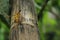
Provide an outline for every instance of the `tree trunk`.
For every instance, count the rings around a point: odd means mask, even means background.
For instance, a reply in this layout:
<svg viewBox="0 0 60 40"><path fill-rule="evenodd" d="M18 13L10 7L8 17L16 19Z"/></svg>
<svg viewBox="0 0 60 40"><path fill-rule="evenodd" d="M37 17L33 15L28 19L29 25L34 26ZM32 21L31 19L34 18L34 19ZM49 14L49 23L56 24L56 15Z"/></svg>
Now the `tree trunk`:
<svg viewBox="0 0 60 40"><path fill-rule="evenodd" d="M32 0L13 0L13 5L11 15L11 22L10 35L10 39L8 40L40 40L39 37L39 35L37 23L37 16L35 10L34 5Z"/></svg>

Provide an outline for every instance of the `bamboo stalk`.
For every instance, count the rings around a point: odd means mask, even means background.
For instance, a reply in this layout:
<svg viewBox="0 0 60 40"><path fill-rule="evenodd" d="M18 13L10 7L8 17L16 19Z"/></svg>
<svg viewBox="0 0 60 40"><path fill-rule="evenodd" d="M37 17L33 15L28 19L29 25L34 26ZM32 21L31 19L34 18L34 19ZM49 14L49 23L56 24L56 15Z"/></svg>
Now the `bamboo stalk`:
<svg viewBox="0 0 60 40"><path fill-rule="evenodd" d="M34 5L32 0L13 0L13 7L11 15L11 23L10 36L10 40L40 40L39 37L38 29L37 22L37 15L36 14Z"/></svg>

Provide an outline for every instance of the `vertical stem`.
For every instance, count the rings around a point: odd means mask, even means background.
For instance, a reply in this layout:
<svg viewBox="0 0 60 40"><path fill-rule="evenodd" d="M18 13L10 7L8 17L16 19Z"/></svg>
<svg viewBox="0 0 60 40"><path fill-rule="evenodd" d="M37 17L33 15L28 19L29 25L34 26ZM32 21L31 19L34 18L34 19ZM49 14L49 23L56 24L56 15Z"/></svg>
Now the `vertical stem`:
<svg viewBox="0 0 60 40"><path fill-rule="evenodd" d="M10 40L40 40L39 37L38 29L37 22L37 15L36 14L34 5L32 0L13 0L13 8L11 16L11 27L10 31L11 29L10 34Z"/></svg>

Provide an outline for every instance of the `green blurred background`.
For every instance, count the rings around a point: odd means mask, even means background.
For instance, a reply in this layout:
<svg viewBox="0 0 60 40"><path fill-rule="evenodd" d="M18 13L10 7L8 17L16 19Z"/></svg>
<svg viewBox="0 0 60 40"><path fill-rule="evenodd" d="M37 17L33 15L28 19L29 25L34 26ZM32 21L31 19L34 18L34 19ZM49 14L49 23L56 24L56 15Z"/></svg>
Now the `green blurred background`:
<svg viewBox="0 0 60 40"><path fill-rule="evenodd" d="M38 22L38 26L40 34L40 40L60 40L60 0L49 0L46 6L45 5L45 9L43 11L43 16L42 14L40 15L41 17ZM9 1L10 0L0 0L0 40L9 40L9 37L10 25L9 26L10 20L8 16L10 15L9 11L10 13L9 8L10 8ZM34 0L34 4L36 8L37 15L38 15L45 1L46 0Z"/></svg>

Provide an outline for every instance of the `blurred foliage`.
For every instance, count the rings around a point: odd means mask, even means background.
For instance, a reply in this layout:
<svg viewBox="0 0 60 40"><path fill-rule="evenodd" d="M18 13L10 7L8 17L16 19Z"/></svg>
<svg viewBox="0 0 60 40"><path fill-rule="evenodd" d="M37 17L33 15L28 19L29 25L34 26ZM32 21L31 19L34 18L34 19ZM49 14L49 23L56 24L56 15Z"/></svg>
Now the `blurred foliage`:
<svg viewBox="0 0 60 40"><path fill-rule="evenodd" d="M40 21L41 19L38 21L38 26L40 34L40 39L43 40L60 40L60 19L55 16L58 15L59 17L60 13L60 0L49 0L43 12L43 16L42 14L43 18L42 16L42 22ZM9 0L0 0L0 40L8 40L9 36L8 37L9 33L10 29L9 30L10 25L9 24L9 20L11 19L7 18L7 17L9 13ZM41 10L42 6L43 5L45 0L34 0L34 2L36 9L37 14L39 14L40 10ZM57 15L52 14L55 13ZM9 26L7 26L8 24ZM51 10L51 11L50 12L50 10ZM54 12L51 12L52 11ZM1 15L2 15L2 16L1 17ZM6 21L5 22L5 20L6 20ZM6 24L6 22L7 22L7 23Z"/></svg>

